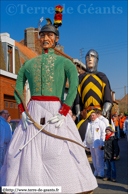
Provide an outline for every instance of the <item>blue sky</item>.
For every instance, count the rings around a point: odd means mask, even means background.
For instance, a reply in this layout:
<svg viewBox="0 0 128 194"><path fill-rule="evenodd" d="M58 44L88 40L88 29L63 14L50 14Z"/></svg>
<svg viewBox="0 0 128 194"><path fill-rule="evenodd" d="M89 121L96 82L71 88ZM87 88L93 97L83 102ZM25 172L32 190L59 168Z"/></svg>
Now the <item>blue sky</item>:
<svg viewBox="0 0 128 194"><path fill-rule="evenodd" d="M116 99L124 98L124 86L126 86L126 93L128 93L128 78L127 43L128 43L127 36L127 1L109 1L111 0L105 1L18 1L7 1L3 0L5 1L1 1L1 33L8 32L11 38L18 41L24 39L24 30L29 27L33 27L37 28L41 17L46 18L49 17L53 22L54 18L54 10L55 6L60 4L64 7L63 14L62 26L59 28L60 34L59 44L64 46L64 52L71 57L80 59L80 49L82 49L82 62L85 63L85 55L89 49L95 49L99 54L98 71L104 72L110 81L111 89L115 91ZM41 24L42 24L42 25L46 24L45 18Z"/></svg>

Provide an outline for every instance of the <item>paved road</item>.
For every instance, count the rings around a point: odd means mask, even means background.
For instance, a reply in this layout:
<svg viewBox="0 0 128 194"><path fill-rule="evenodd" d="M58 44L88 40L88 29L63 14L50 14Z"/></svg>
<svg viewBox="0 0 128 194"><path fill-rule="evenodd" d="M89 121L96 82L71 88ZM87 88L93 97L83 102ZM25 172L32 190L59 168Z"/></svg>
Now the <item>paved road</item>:
<svg viewBox="0 0 128 194"><path fill-rule="evenodd" d="M116 177L117 182L108 181L104 181L101 179L97 179L98 184L98 188L96 189L95 190L93 194L128 194L128 143L125 136L125 138L119 140L120 154L120 159L118 160L116 160L116 165L117 175L117 179ZM93 169L92 163L91 161L90 163Z"/></svg>

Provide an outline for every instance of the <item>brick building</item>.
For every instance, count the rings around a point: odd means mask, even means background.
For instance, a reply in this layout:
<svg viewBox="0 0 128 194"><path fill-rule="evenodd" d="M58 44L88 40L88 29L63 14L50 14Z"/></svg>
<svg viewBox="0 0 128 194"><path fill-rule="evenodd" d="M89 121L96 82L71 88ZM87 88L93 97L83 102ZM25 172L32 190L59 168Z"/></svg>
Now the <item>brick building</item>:
<svg viewBox="0 0 128 194"><path fill-rule="evenodd" d="M20 115L19 114L18 108L14 97L14 91L11 85L15 86L15 83L17 78L17 74L21 65L19 53L19 49L15 46L15 41L12 39L11 39L9 34L7 33L2 33L4 34L0 34L1 39L0 42L0 110L5 109L7 109L11 115L13 120L14 117L19 118Z"/></svg>
<svg viewBox="0 0 128 194"><path fill-rule="evenodd" d="M115 99L115 92L113 91L111 91L112 98L113 102L113 106L111 112L112 116L116 111L119 111L118 101Z"/></svg>
<svg viewBox="0 0 128 194"><path fill-rule="evenodd" d="M7 109L9 112L12 118L12 119L16 119L20 118L20 114L19 113L17 104L14 97L14 90L11 85L15 86L16 81L18 72L21 66L25 60L30 59L36 56L37 56L33 51L25 46L22 49L20 46L15 40L11 39L9 34L7 33L4 33L0 34L0 110L5 109ZM25 56L25 48L27 51L27 56ZM25 98L25 93L24 96Z"/></svg>
<svg viewBox="0 0 128 194"><path fill-rule="evenodd" d="M120 114L122 112L128 113L128 94L126 94L122 99L118 100L119 106L119 110Z"/></svg>

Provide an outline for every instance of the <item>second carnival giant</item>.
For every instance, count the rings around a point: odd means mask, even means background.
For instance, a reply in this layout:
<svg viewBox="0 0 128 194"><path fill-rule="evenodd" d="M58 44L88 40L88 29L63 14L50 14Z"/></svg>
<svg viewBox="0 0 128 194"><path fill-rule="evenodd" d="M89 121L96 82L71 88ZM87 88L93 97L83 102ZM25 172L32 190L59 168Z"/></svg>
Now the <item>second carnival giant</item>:
<svg viewBox="0 0 128 194"><path fill-rule="evenodd" d="M80 74L79 79L79 83L78 90L76 98L74 102L73 110L74 112L77 116L77 120L76 122L82 141L84 140L87 125L90 120L90 118L91 112L97 109L103 110L103 116L107 117L108 120L111 125L111 113L112 103L111 90L109 81L107 77L104 73L100 72L97 71L97 67L99 58L98 53L93 49L92 49L87 52L85 59L86 61L86 72L82 74ZM81 111L82 118L80 118L80 113Z"/></svg>
<svg viewBox="0 0 128 194"><path fill-rule="evenodd" d="M15 97L22 114L22 118L14 133L13 137L7 152L1 172L2 177L1 186L61 186L61 193L83 193L81 192L89 193L97 187L97 182L93 174L86 156L84 148L74 143L60 139L55 138L42 132L37 135L22 151L18 152L20 148L38 132L38 129L30 121L25 111L19 95L15 91ZM75 124L68 112L73 103L77 93L78 81L77 71L75 66L69 59L54 54L54 48L59 38L59 33L56 19L61 24L61 19L62 6L56 6L56 12L54 24L51 23L49 19L47 19L48 23L41 28L40 36L41 45L43 49L41 55L25 62L19 71L16 86L17 91L23 96L23 91L26 80L28 80L30 86L31 98L27 108L29 113L36 123L40 124L41 118L45 118L45 123L50 122L45 128L47 131L63 137L69 138L82 144L82 142ZM66 99L64 100L65 83L68 77L69 81L69 90Z"/></svg>

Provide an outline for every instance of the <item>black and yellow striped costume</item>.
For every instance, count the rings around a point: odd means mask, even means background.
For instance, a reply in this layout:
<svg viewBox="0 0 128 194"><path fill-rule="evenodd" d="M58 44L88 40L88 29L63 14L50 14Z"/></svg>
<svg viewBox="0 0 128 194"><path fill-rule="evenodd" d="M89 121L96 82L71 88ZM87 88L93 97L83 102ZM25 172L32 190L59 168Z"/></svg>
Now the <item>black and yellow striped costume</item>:
<svg viewBox="0 0 128 194"><path fill-rule="evenodd" d="M74 104L74 106L78 104L80 104L82 111L85 107L86 108L93 106L97 106L98 104L99 109L103 109L102 108L105 102L109 102L112 103L111 90L110 86L109 81L105 74L101 72L97 72L96 74L88 73L87 72L82 74L79 77L79 85L77 95ZM87 119L82 119L77 125L77 127L81 136L82 140L84 140L85 136L86 128L88 123L90 119L90 115L92 111L91 109L87 111Z"/></svg>

